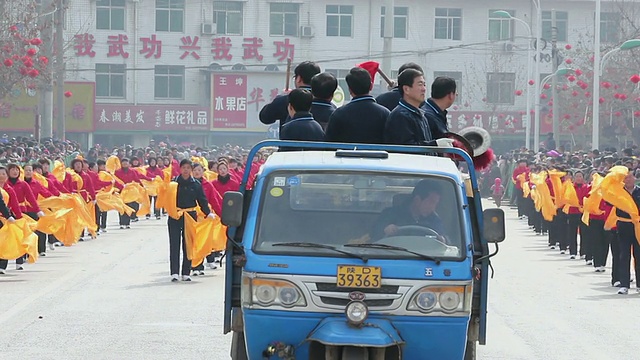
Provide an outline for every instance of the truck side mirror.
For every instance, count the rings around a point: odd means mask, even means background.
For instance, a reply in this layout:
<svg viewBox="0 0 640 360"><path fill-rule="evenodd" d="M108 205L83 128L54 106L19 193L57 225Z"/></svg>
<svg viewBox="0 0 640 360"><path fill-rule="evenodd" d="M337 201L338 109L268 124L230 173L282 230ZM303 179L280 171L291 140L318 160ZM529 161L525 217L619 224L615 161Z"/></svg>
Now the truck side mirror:
<svg viewBox="0 0 640 360"><path fill-rule="evenodd" d="M488 243L498 243L502 242L505 238L506 233L505 228L505 217L503 209L494 208L489 209L485 209L483 212L483 236Z"/></svg>
<svg viewBox="0 0 640 360"><path fill-rule="evenodd" d="M237 227L242 224L243 206L243 194L239 192L235 192L229 191L224 194L222 210L221 219L222 224L231 227Z"/></svg>

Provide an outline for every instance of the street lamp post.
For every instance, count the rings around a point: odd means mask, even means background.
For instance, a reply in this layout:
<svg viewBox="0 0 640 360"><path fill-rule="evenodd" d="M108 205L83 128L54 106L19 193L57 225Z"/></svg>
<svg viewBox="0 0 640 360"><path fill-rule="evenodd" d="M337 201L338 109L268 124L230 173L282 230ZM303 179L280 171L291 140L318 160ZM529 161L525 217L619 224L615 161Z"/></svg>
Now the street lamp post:
<svg viewBox="0 0 640 360"><path fill-rule="evenodd" d="M541 61L539 48L542 41L542 14L540 0L531 0L536 8L536 49L537 55L534 74L535 88L534 92L536 95L535 102L534 125L534 150L537 154L539 150L540 134L540 96L539 98L540 90L540 65Z"/></svg>
<svg viewBox="0 0 640 360"><path fill-rule="evenodd" d="M532 60L532 55L531 40L533 36L532 30L529 24L525 21L521 19L514 17L508 12L503 10L499 10L492 13L497 16L510 19L516 21L523 24L526 28L529 34L528 38L527 47L527 82L531 77L532 68L531 64ZM526 91L526 113L527 121L525 129L525 134L526 138L525 143L525 147L530 150L531 132L531 122L530 118L531 114L531 95L530 86L527 84Z"/></svg>

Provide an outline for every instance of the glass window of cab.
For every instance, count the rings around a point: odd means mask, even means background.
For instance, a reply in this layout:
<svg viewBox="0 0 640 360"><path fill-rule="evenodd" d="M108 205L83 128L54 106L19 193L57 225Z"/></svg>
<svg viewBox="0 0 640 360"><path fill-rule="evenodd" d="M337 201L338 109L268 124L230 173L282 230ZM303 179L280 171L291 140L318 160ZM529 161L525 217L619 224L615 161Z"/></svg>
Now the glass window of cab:
<svg viewBox="0 0 640 360"><path fill-rule="evenodd" d="M326 245L370 258L419 258L413 252L441 259L462 260L465 255L463 216L462 187L451 178L410 174L358 172L305 172L281 171L269 174L263 182L258 221L255 231L253 249L256 253L343 257L348 255L329 249L285 245L289 243L308 243ZM411 251L389 250L389 246L399 247Z"/></svg>

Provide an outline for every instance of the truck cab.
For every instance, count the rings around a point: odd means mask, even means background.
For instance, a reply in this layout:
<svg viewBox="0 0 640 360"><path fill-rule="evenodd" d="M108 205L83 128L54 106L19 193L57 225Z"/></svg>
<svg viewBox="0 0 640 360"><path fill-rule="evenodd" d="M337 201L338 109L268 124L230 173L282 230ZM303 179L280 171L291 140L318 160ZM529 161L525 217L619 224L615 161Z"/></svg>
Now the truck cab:
<svg viewBox="0 0 640 360"><path fill-rule="evenodd" d="M482 210L474 171L466 174L459 169L460 162L473 169L471 158L462 150L436 148L268 141L255 146L250 157L261 148L269 146L296 150L276 152L265 163L248 191L246 173L240 191L225 194L221 221L228 226L227 262L225 288L225 333L233 331L231 359L250 359L386 360L392 359L475 359L476 344L486 342L486 316L489 258L497 253L497 244L504 239L504 213L498 209ZM438 155L455 155L461 161ZM489 243L495 244L495 251L490 253Z"/></svg>

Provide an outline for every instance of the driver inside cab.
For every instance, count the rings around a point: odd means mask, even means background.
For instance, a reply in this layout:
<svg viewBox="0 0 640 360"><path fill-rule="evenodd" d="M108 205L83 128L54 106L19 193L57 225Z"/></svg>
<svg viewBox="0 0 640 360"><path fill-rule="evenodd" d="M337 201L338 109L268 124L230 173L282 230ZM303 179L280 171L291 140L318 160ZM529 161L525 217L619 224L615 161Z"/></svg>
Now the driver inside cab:
<svg viewBox="0 0 640 360"><path fill-rule="evenodd" d="M436 235L427 231L429 229L434 230L442 241L445 231L442 221L436 211L438 205L441 197L441 189L435 181L426 179L417 183L413 190L411 195L407 201L398 205L383 210L377 220L371 232L370 237L374 241L387 237L401 235ZM415 226L423 228L429 228L422 231L418 229L402 230L403 226Z"/></svg>

